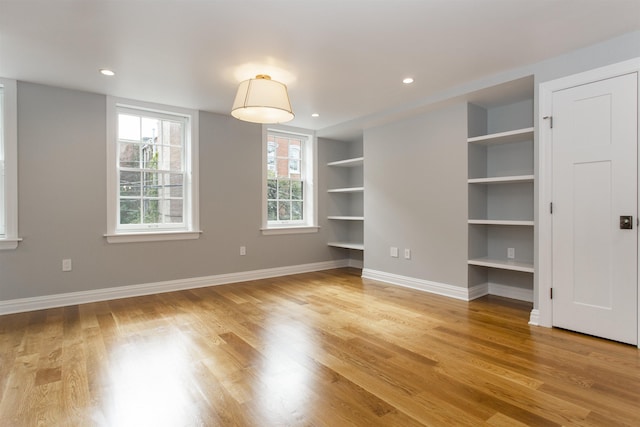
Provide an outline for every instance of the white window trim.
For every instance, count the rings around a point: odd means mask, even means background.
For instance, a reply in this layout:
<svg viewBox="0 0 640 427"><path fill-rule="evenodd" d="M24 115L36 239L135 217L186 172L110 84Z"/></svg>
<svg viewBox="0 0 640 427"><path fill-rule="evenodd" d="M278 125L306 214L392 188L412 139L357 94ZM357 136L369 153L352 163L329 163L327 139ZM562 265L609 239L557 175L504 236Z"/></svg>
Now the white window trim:
<svg viewBox="0 0 640 427"><path fill-rule="evenodd" d="M261 231L263 235L292 234L317 233L319 228L318 223L317 206L318 202L317 185L317 144L315 132L309 130L285 126L263 125L262 130L262 220ZM303 159L305 171L311 169L311 173L305 175L311 177L310 182L306 182L305 195L305 219L304 223L292 223L268 224L267 201L267 137L269 131L287 134L304 136L308 137L304 149Z"/></svg>
<svg viewBox="0 0 640 427"><path fill-rule="evenodd" d="M17 183L18 179L17 144L17 84L16 80L0 78L0 83L3 87L4 96L3 117L4 138L5 186L5 208L6 232L4 236L0 238L0 250L15 250L22 239L18 237L18 188Z"/></svg>
<svg viewBox="0 0 640 427"><path fill-rule="evenodd" d="M199 134L198 111L194 110L107 96L107 145L107 232L104 236L108 243L124 243L198 239L202 232L199 228L199 165L198 160ZM191 205L187 210L186 225L185 229L173 230L169 229L149 230L137 230L123 231L117 229L118 207L118 180L116 164L118 160L117 127L117 107L123 107L173 115L178 114L188 116L191 120L189 129L191 142L185 148L186 169L192 172L186 176L190 190L184 194L185 202Z"/></svg>

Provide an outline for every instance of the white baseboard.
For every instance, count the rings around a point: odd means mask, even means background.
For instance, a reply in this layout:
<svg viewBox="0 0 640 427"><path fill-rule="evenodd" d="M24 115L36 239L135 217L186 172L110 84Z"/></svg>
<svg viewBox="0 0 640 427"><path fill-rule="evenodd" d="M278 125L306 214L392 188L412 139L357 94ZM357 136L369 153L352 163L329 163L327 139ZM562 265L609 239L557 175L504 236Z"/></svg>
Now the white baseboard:
<svg viewBox="0 0 640 427"><path fill-rule="evenodd" d="M474 286L470 288L464 288L451 285L404 276L364 268L362 274L363 278L375 280L391 284L445 296L466 301L470 301L477 298L487 295L495 295L529 302L533 302L533 291L525 289L518 288L492 283L486 283Z"/></svg>
<svg viewBox="0 0 640 427"><path fill-rule="evenodd" d="M76 292L10 300L0 301L0 315L95 302L154 294L241 282L337 268L348 267L351 261L347 259L330 261L241 272L167 281Z"/></svg>
<svg viewBox="0 0 640 427"><path fill-rule="evenodd" d="M348 267L363 269L363 261L361 260L348 259Z"/></svg>
<svg viewBox="0 0 640 427"><path fill-rule="evenodd" d="M363 278L379 281L391 284L445 296L461 300L468 301L486 295L487 289L486 285L482 285L471 288L464 288L456 286L404 276L394 274L365 268L362 273Z"/></svg>
<svg viewBox="0 0 640 427"><path fill-rule="evenodd" d="M488 294L493 295L519 300L529 302L533 302L533 290L529 289L525 289L504 285L492 283L488 283Z"/></svg>
<svg viewBox="0 0 640 427"><path fill-rule="evenodd" d="M540 318L540 314L538 309L532 309L530 316L529 324L535 326L540 326L539 322Z"/></svg>
<svg viewBox="0 0 640 427"><path fill-rule="evenodd" d="M489 285L485 283L485 284L476 285L468 289L469 293L469 301L490 294L490 290Z"/></svg>

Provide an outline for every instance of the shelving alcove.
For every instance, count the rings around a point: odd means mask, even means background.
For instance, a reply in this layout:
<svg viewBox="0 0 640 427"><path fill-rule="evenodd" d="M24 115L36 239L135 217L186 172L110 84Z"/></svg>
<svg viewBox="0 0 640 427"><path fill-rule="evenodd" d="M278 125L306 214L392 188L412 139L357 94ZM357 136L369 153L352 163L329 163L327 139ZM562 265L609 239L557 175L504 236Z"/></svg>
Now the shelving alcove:
<svg viewBox="0 0 640 427"><path fill-rule="evenodd" d="M494 96L490 105L486 106L470 103L468 107L468 192L469 198L468 233L469 251L468 263L469 286L486 285L489 293L529 301L533 301L533 279L535 268L533 259L534 221L534 182L533 143L534 139L533 116L533 84L524 86L523 95L515 96L512 92L507 102L497 104ZM505 93L504 88L498 88L497 93ZM517 86L521 91L523 86L520 81Z"/></svg>
<svg viewBox="0 0 640 427"><path fill-rule="evenodd" d="M359 251L364 251L363 232L364 215L363 210L363 198L364 188L362 184L363 178L364 157L360 156L326 163L328 167L335 170L339 185L327 190L332 200L331 208L332 212L326 217L334 223L340 240L328 242L329 246Z"/></svg>

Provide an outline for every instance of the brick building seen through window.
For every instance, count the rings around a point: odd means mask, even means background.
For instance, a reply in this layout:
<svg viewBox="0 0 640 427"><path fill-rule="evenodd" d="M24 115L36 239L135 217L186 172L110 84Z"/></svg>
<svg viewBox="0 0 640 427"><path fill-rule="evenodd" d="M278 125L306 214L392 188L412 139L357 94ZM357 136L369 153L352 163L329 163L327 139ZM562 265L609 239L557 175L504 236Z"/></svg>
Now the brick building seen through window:
<svg viewBox="0 0 640 427"><path fill-rule="evenodd" d="M304 138L294 135L288 136L269 133L267 140L267 209L269 222L299 222L304 221L304 190L303 151Z"/></svg>

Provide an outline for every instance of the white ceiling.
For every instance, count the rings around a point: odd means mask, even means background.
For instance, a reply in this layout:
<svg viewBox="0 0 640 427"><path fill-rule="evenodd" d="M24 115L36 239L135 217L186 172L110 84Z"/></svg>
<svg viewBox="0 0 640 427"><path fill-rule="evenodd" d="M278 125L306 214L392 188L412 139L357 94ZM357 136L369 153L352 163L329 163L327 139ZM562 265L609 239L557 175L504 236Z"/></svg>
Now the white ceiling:
<svg viewBox="0 0 640 427"><path fill-rule="evenodd" d="M0 0L0 76L9 78L228 114L239 81L264 73L287 84L296 117L289 125L318 130L394 111L452 87L503 71L531 64L559 54L640 29L640 0L145 0ZM97 73L99 68L111 68L118 74L110 79ZM400 83L406 75L416 79L412 86ZM316 111L321 117L311 118Z"/></svg>

